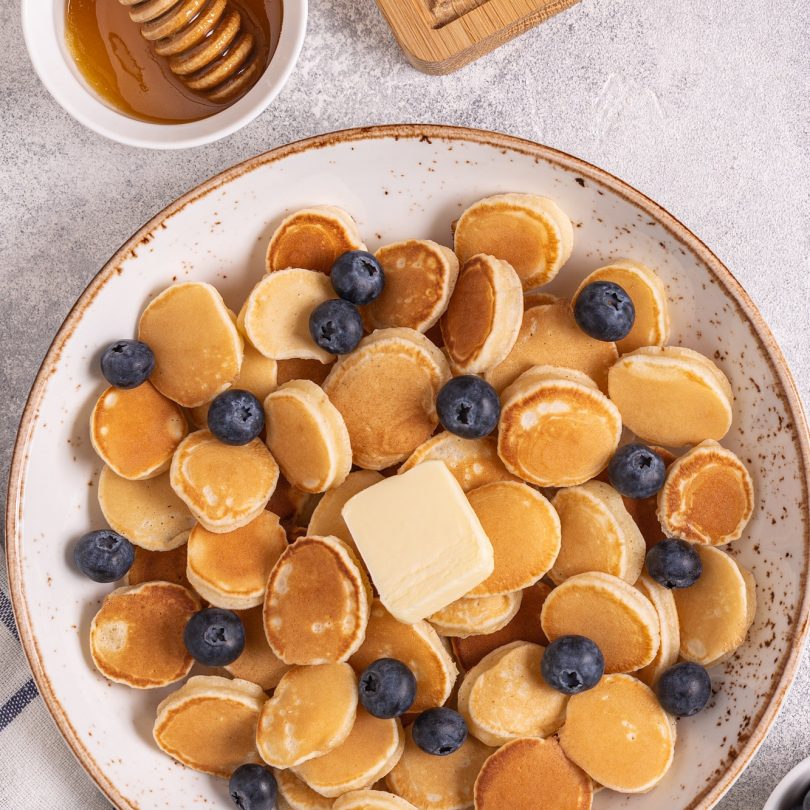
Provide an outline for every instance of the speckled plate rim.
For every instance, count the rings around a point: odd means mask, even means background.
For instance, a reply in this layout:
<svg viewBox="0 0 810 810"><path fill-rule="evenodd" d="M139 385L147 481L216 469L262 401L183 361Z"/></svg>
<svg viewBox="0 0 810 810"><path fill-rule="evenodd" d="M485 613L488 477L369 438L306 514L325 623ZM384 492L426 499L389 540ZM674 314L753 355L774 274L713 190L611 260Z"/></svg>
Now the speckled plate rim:
<svg viewBox="0 0 810 810"><path fill-rule="evenodd" d="M38 688L61 734L82 766L114 805L122 809L134 806L104 774L82 742L55 695L41 658L26 604L21 552L22 500L30 442L47 384L59 363L63 347L97 294L127 259L175 214L244 174L264 165L313 150L346 143L378 139L469 142L530 156L586 178L635 205L659 223L710 272L736 303L738 314L748 319L783 390L777 394L784 399L793 423L792 439L799 449L802 467L803 502L807 511L810 488L810 436L800 397L784 356L762 315L736 278L712 251L686 226L650 198L608 172L567 153L514 136L460 127L436 125L404 124L350 129L321 135L282 146L233 166L183 195L150 220L117 251L86 287L59 329L39 369L23 412L10 468L6 514L6 541L11 599L23 648ZM759 716L754 719L754 730L728 768L690 806L690 810L711 810L741 774L763 742L775 720L795 676L810 627L810 584L807 567L802 573L802 597L792 625L795 629L790 654ZM805 521L805 559L810 558L810 516Z"/></svg>

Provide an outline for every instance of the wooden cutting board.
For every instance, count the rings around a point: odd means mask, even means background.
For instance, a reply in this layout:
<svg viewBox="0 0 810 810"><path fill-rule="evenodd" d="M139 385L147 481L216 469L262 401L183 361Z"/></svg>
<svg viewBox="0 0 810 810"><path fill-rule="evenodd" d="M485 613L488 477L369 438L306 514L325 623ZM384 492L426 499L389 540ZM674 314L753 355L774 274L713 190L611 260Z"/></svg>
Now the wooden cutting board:
<svg viewBox="0 0 810 810"><path fill-rule="evenodd" d="M433 74L449 73L488 53L507 41L580 1L578 0L376 0L403 50L412 64L421 71Z"/></svg>

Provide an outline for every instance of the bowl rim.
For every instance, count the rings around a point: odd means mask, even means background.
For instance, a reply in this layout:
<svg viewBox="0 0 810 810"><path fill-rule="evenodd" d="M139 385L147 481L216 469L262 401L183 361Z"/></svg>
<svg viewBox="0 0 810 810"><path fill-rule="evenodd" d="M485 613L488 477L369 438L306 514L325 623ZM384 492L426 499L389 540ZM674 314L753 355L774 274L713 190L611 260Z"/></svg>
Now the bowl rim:
<svg viewBox="0 0 810 810"><path fill-rule="evenodd" d="M217 113L201 120L179 124L160 124L139 120L115 109L100 99L88 86L79 73L64 41L64 23L59 14L64 14L65 0L52 0L50 10L43 14L43 0L21 0L21 21L24 39L29 58L40 80L53 99L74 119L92 131L112 141L140 148L173 150L197 147L214 142L234 133L254 120L272 103L287 83L300 55L306 34L308 14L308 0L282 0L283 14L279 39L273 56L255 85L239 100Z"/></svg>
<svg viewBox="0 0 810 810"><path fill-rule="evenodd" d="M797 785L802 784L805 789L810 789L810 757L807 757L796 764L780 781L769 796L762 810L779 810L783 807L787 810L782 804L787 796Z"/></svg>
<svg viewBox="0 0 810 810"><path fill-rule="evenodd" d="M73 753L107 798L117 807L135 810L135 806L109 781L84 746L57 699L43 666L28 614L22 570L20 509L30 442L48 378L58 364L63 347L90 304L121 263L156 230L186 206L259 167L316 149L365 140L401 139L474 143L514 152L551 163L603 187L647 212L713 274L718 283L730 294L739 312L748 318L785 395L778 391L793 419L793 437L800 454L804 509L809 512L810 472L810 435L800 396L783 354L759 310L736 278L718 257L686 226L656 202L607 171L562 151L511 135L463 127L425 124L393 124L347 129L307 138L276 148L232 166L179 197L151 219L120 247L97 273L74 304L56 334L37 373L23 411L11 461L5 516L10 593L22 645L38 688L58 728ZM796 674L810 627L810 514L804 523L805 566L801 576L801 600L793 625L796 629L792 647L766 704L754 719L752 732L727 768L685 810L710 810L732 786L758 750L777 717Z"/></svg>

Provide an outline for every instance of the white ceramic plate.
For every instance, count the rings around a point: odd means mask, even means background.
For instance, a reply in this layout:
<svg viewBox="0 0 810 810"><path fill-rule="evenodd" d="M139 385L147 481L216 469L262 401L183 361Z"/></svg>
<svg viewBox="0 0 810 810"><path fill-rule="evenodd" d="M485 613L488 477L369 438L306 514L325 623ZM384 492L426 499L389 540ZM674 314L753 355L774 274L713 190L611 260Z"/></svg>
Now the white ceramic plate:
<svg viewBox="0 0 810 810"><path fill-rule="evenodd" d="M499 191L528 191L552 196L575 222L575 252L550 291L570 293L587 272L618 256L632 256L656 268L667 284L673 317L673 341L714 356L732 381L737 396L735 421L726 443L750 465L757 491L756 516L732 551L757 577L759 605L749 641L731 661L711 673L718 693L707 712L679 723L679 741L674 768L653 794L628 798L604 791L594 800L597 809L710 808L734 781L765 736L793 676L807 628L808 503L808 439L799 401L782 356L755 308L731 275L697 238L657 205L601 170L550 149L503 136L439 127L395 127L339 133L282 148L228 171L182 198L138 232L96 277L71 312L44 361L23 418L12 470L6 522L12 593L22 639L41 692L71 748L112 801L123 809L229 807L224 783L180 767L158 751L150 738L155 707L166 691L138 692L106 682L91 666L87 644L89 623L108 587L97 586L76 573L68 561L76 537L104 524L95 499L99 464L88 442L87 415L103 384L97 367L100 349L115 339L132 334L145 300L174 281L192 279L213 282L234 310L263 271L265 247L275 226L286 213L315 202L341 205L354 215L372 250L382 243L413 236L450 243L450 224L471 201Z"/></svg>

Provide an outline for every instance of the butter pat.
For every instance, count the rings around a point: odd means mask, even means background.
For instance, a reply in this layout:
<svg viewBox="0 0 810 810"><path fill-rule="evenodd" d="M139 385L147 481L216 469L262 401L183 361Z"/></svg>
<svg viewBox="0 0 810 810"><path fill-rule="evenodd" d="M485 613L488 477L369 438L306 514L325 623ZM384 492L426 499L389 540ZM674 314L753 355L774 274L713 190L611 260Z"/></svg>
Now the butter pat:
<svg viewBox="0 0 810 810"><path fill-rule="evenodd" d="M384 606L399 621L412 624L440 610L467 593L491 574L495 565L492 546L457 480L442 461L427 461L402 474L390 477L358 493L345 504L342 514Z"/></svg>

